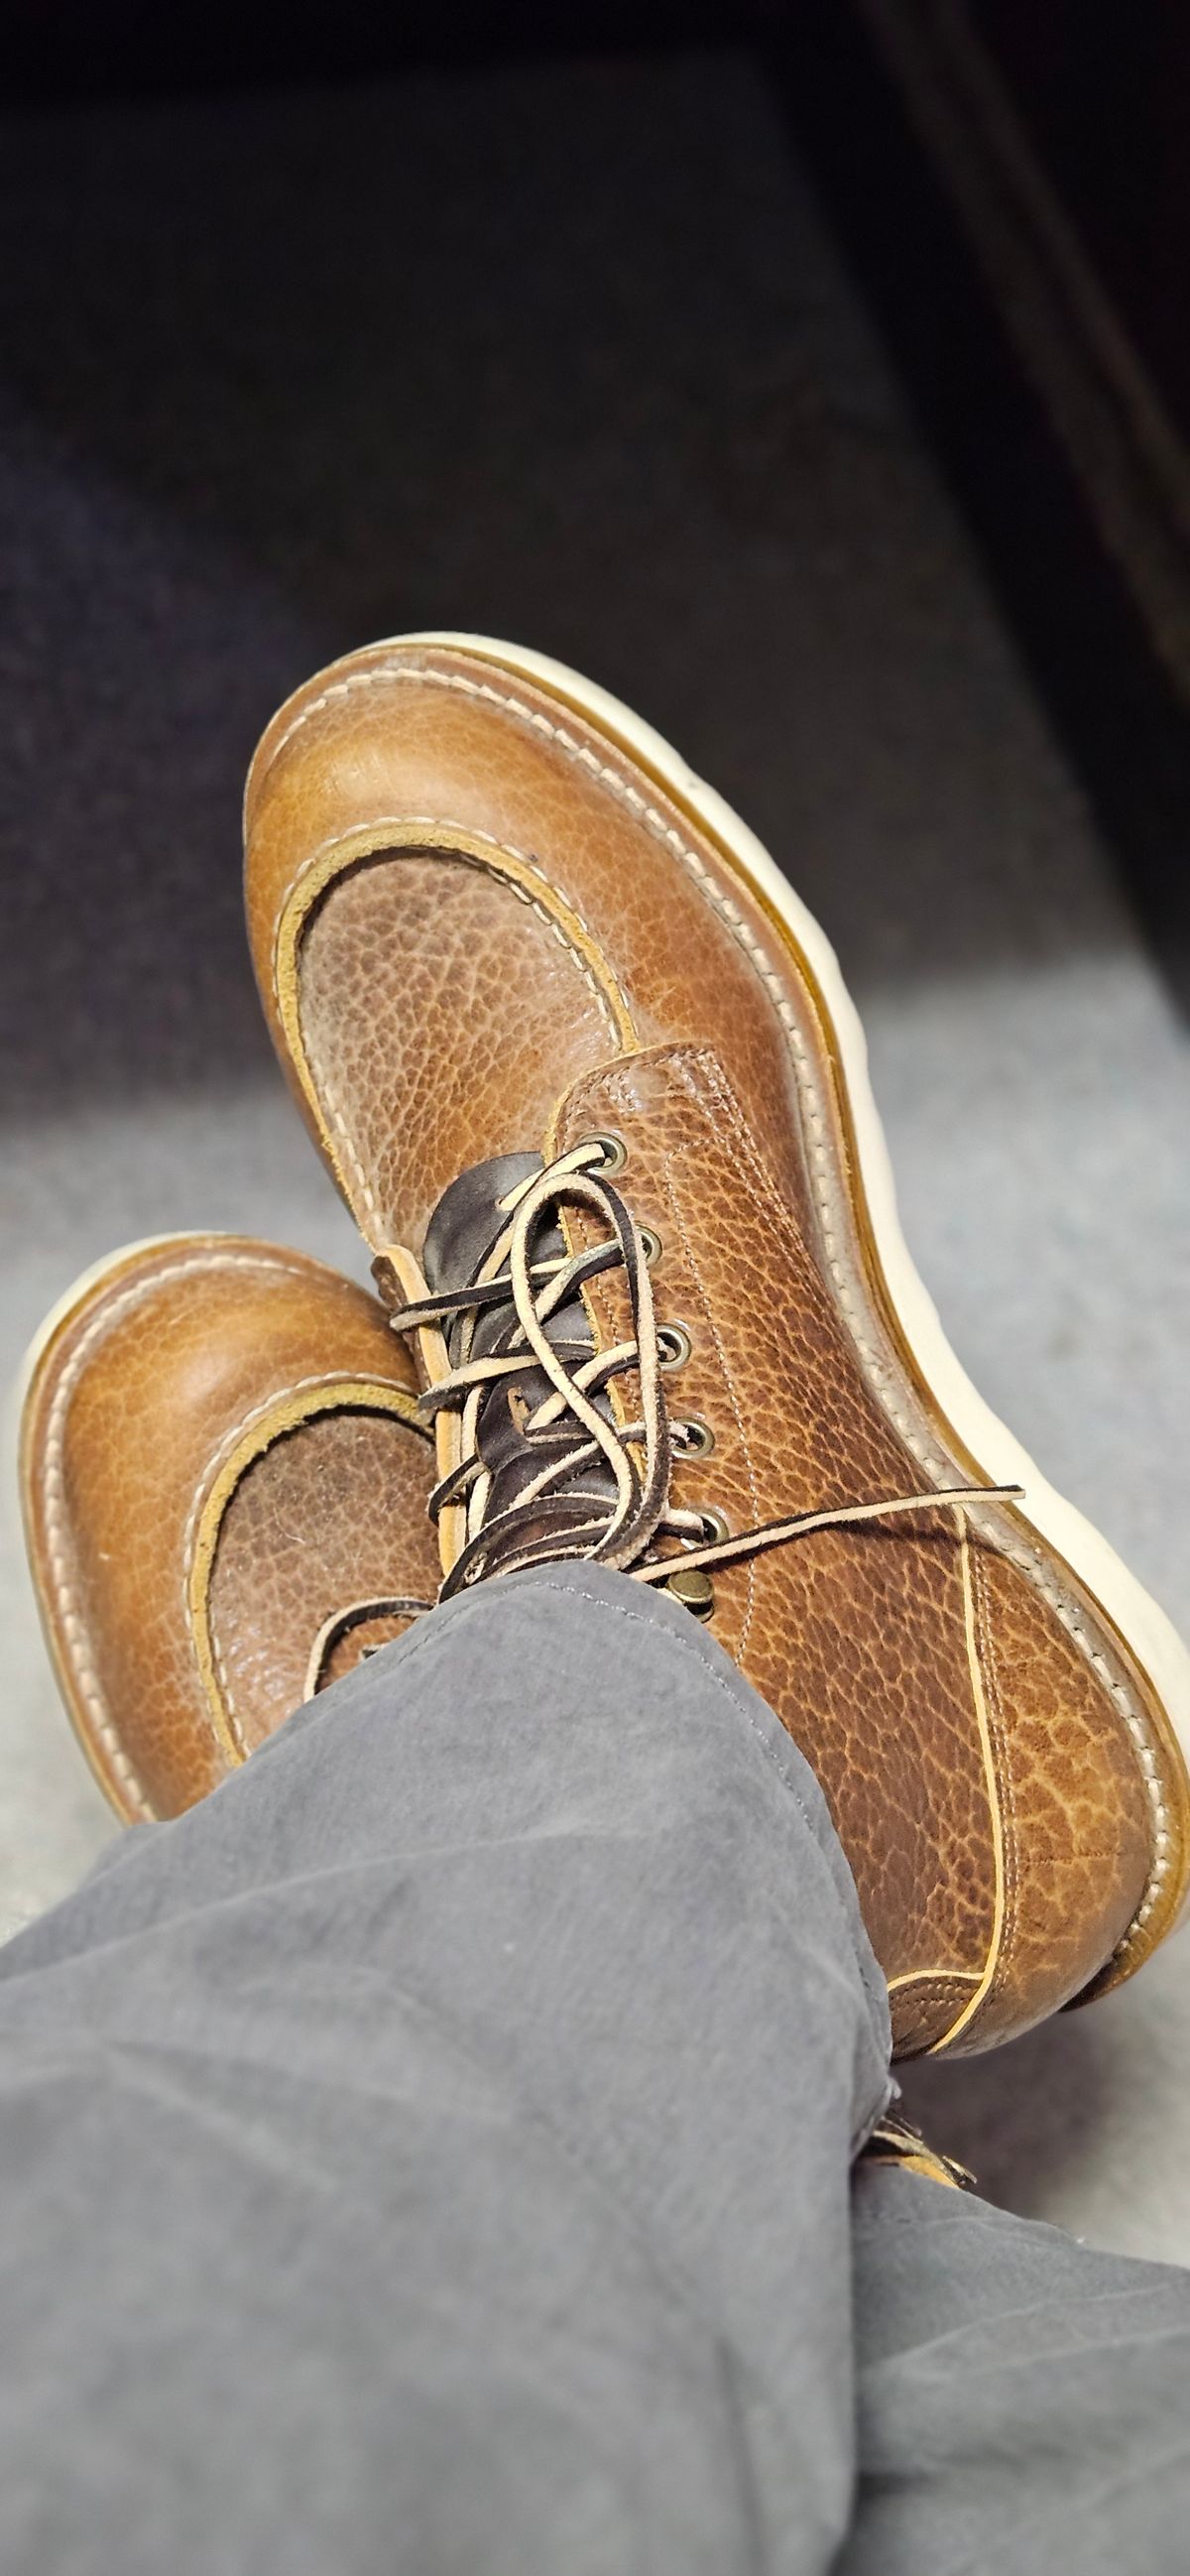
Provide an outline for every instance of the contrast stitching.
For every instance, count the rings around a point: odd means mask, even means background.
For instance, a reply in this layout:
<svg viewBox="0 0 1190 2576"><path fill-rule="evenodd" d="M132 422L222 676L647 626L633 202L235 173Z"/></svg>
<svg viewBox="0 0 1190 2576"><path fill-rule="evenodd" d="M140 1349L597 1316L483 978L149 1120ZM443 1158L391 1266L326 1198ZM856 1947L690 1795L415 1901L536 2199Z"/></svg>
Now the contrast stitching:
<svg viewBox="0 0 1190 2576"><path fill-rule="evenodd" d="M946 2050L978 2018L988 1996L994 1991L1004 1959L1015 1884L1013 1839L1007 1835L1000 1790L1002 1746L996 1740L985 1687L978 1626L978 1608L972 1567L970 1525L965 1511L958 1512L964 1633L972 1704L979 1740L986 1795L991 1821L994 1868L993 1916L983 1970L966 2005L931 2046L930 2055Z"/></svg>
<svg viewBox="0 0 1190 2576"><path fill-rule="evenodd" d="M673 1174L677 1156L667 1148L659 1183L664 1192L666 1208L681 1238L694 1297L714 1347L720 1381L734 1421L746 1473L753 1521L761 1517L752 1457L721 1338L707 1298L687 1226L675 1194ZM629 1077L613 1070L610 1075L600 1069L581 1085L583 1100L592 1104L602 1090L612 1111L628 1106ZM736 1655L743 1659L755 1614L758 1569L754 1560L747 1565L747 1587ZM705 1110L679 1058L675 1068L697 1114L705 1117ZM606 1331L614 1338L615 1329L610 1316L610 1299L601 1299ZM592 1307L601 1294L602 1282L590 1282L589 1291Z"/></svg>
<svg viewBox="0 0 1190 2576"><path fill-rule="evenodd" d="M667 1197L681 1240L697 1298L714 1346L721 1380L740 1440L747 1477L752 1521L757 1522L762 1517L751 1450L722 1339L704 1286L687 1223L669 1177L673 1157L667 1157ZM758 1567L754 1558L749 1564L746 1609L741 1631L739 1651L741 1658L745 1652L755 1615Z"/></svg>
<svg viewBox="0 0 1190 2576"><path fill-rule="evenodd" d="M182 1593L183 1619L201 1672L202 1656L190 1596L198 1529L212 1489L222 1468L246 1435L275 1409L296 1397L323 1388L355 1382L355 1373L336 1370L309 1376L272 1392L234 1425L207 1461L188 1515L183 1538ZM207 1625L213 1657L224 1695L230 1730L242 1761L248 1758L248 1748L227 1672L225 1656L217 1636L213 1615L208 1611ZM256 1463L263 1452L255 1452L243 1462L245 1475ZM220 1530L233 1497L229 1494L219 1518Z"/></svg>
<svg viewBox="0 0 1190 2576"><path fill-rule="evenodd" d="M611 1006L592 968L553 913L525 887L507 879L497 864L501 856L527 871L571 915L586 938L597 944L583 916L541 866L527 853L490 835L442 816L393 818L393 826L406 834L419 828L457 833L461 839L483 844L495 854L491 862L466 847L455 853L459 861L491 876L535 914L562 948L591 992L611 1046L618 1047L620 1035ZM342 1110L320 1060L311 1051L307 1061L341 1139L364 1204L375 1221L379 1213L375 1194L364 1170ZM273 997L279 1011L282 1007L279 983L279 940L282 923L304 878L317 869L336 843L331 839L309 855L292 877L278 907L278 937L274 944L271 975ZM363 865L383 851L382 841L371 851L348 851L343 870ZM382 834L386 826L382 817L374 828Z"/></svg>
<svg viewBox="0 0 1190 2576"><path fill-rule="evenodd" d="M365 1207L375 1227L379 1230L378 1206L374 1191L361 1162L339 1101L322 1071L315 1067L316 1077L320 1083L326 1104L345 1150Z"/></svg>
<svg viewBox="0 0 1190 2576"><path fill-rule="evenodd" d="M69 1564L63 1462L66 1417L73 1391L92 1348L118 1318L160 1287L197 1270L265 1267L293 1276L292 1265L274 1256L227 1251L215 1254L198 1253L175 1262L136 1283L100 1309L72 1352L54 1395L47 1426L45 1459L46 1527L51 1569L59 1594L59 1614L82 1698L123 1790L142 1820L156 1821L156 1812L146 1797L128 1761L107 1710L102 1688L90 1657Z"/></svg>
<svg viewBox="0 0 1190 2576"><path fill-rule="evenodd" d="M1020 1823L1010 1739L995 1649L992 1607L987 1571L977 1551L969 1550L976 1613L975 1642L996 1744L998 1781L1002 1789L1009 1830L1005 1837L1004 1862L1005 1877L1004 1921L997 1977L1010 1967L1019 1925ZM995 1985L989 1989L989 2001Z"/></svg>
<svg viewBox="0 0 1190 2576"><path fill-rule="evenodd" d="M937 1989L956 1984L976 1985L980 1983L982 1972L936 1965L928 1969L902 1972L887 1981L890 1996L916 1986Z"/></svg>
<svg viewBox="0 0 1190 2576"><path fill-rule="evenodd" d="M674 852L727 923L764 982L783 1027L805 1103L809 1130L811 1177L829 1270L850 1328L878 1396L912 1454L932 1472L946 1472L946 1456L935 1443L924 1441L899 1401L893 1378L868 1336L841 1260L829 1202L828 1129L809 1051L777 975L750 925L672 824L627 780L565 729L512 693L463 674L420 667L383 665L347 675L302 707L273 746L269 768L299 731L336 700L363 688L400 682L439 687L491 702L547 737L638 814L650 832ZM1037 1551L992 1527L985 1528L994 1545L1033 1583L1088 1658L1123 1718L1135 1745L1155 1818L1154 1859L1140 1906L1112 1956L1121 1960L1151 1917L1169 1872L1171 1838L1156 1757L1144 1717L1079 1617L1050 1578Z"/></svg>

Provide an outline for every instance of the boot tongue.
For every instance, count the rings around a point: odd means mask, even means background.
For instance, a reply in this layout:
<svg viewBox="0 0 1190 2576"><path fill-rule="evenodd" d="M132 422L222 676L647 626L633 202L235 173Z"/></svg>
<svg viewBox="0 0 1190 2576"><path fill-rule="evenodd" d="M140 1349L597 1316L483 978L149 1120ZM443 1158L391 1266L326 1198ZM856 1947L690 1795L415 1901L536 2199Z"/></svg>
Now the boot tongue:
<svg viewBox="0 0 1190 2576"><path fill-rule="evenodd" d="M449 1185L433 1212L426 1232L422 1266L431 1292L468 1286L510 1221L502 1202L522 1183L535 1177L544 1167L542 1157L534 1152L500 1156L468 1168ZM473 1354L483 1356L498 1348L513 1319L511 1298L487 1306L478 1320L471 1343ZM577 1298L552 1316L548 1329L551 1339L582 1343L588 1350L594 1347L587 1316ZM535 1239L534 1256L537 1260L561 1259L566 1245L559 1226L542 1226ZM448 1345L457 1356L458 1326L447 1329Z"/></svg>
<svg viewBox="0 0 1190 2576"><path fill-rule="evenodd" d="M501 1203L516 1187L545 1169L540 1153L517 1153L496 1157L466 1169L448 1186L433 1211L423 1244L422 1267L431 1294L469 1286L510 1219ZM514 1381L498 1380L484 1400L477 1429L480 1455L494 1477L493 1508L515 1500L520 1486L542 1461L527 1450L522 1429L525 1417L550 1391L546 1376L527 1356L525 1369ZM477 1321L469 1349L476 1358L505 1346L514 1318L511 1297L486 1307ZM591 1350L595 1346L582 1300L577 1297L552 1315L546 1328L552 1341ZM560 1227L542 1227L533 1244L536 1260L561 1258L566 1249ZM604 1467L590 1467L581 1480L586 1493L614 1494L614 1481ZM457 1364L461 1341L461 1324L447 1327L448 1349ZM611 1408L602 1396L598 1405L611 1419Z"/></svg>
<svg viewBox="0 0 1190 2576"><path fill-rule="evenodd" d="M499 1204L516 1186L544 1169L540 1154L520 1153L497 1157L468 1168L450 1184L434 1208L426 1233L421 1264L431 1292L458 1288L468 1284L508 1220Z"/></svg>

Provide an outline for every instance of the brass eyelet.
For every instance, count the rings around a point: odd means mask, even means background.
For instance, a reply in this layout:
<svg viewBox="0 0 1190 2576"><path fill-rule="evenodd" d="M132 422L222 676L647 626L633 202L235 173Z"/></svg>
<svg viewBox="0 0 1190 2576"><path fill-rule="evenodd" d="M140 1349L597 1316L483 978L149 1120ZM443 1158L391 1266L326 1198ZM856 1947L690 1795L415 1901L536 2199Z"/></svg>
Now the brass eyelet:
<svg viewBox="0 0 1190 2576"><path fill-rule="evenodd" d="M710 1426L699 1417L691 1416L673 1425L680 1455L684 1458L705 1458L712 1454L716 1446L715 1435Z"/></svg>
<svg viewBox="0 0 1190 2576"><path fill-rule="evenodd" d="M643 1224L639 1229L646 1267L652 1268L660 1259L664 1248L661 1236L654 1228Z"/></svg>
<svg viewBox="0 0 1190 2576"><path fill-rule="evenodd" d="M667 1579L666 1588L673 1598L700 1620L709 1620L715 1612L715 1595L713 1581L700 1569L686 1569L679 1560Z"/></svg>
<svg viewBox="0 0 1190 2576"><path fill-rule="evenodd" d="M714 1507L703 1507L701 1511L706 1543L711 1544L727 1539L731 1534L729 1522L723 1513Z"/></svg>
<svg viewBox="0 0 1190 2576"><path fill-rule="evenodd" d="M679 1323L669 1323L659 1326L657 1333L657 1344L659 1365L662 1369L675 1370L683 1366L690 1357L693 1347L691 1337L685 1326Z"/></svg>
<svg viewBox="0 0 1190 2576"><path fill-rule="evenodd" d="M600 1169L605 1175L620 1172L626 1167L628 1160L628 1149L623 1139L615 1132L598 1132L582 1140L584 1145L599 1146L601 1153Z"/></svg>

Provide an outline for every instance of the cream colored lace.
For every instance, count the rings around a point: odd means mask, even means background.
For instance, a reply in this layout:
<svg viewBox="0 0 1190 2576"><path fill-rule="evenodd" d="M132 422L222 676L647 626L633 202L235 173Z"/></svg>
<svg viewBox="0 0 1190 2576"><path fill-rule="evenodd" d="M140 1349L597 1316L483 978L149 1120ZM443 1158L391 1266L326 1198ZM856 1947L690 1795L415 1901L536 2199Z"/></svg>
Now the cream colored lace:
<svg viewBox="0 0 1190 2576"><path fill-rule="evenodd" d="M1019 1497L1019 1486L937 1487L804 1512L723 1536L720 1516L674 1506L670 1491L675 1449L683 1449L683 1428L671 1420L662 1379L664 1326L658 1328L643 1232L606 1170L616 1141L593 1137L522 1182L498 1205L507 1222L471 1282L433 1295L409 1254L393 1251L375 1265L382 1284L399 1281L406 1298L390 1315L394 1330L417 1335L428 1382L419 1409L436 1426L441 1474L430 1501L431 1515L454 1517L441 1600L490 1575L564 1558L587 1558L652 1585L668 1582L677 1569L712 1571L826 1529ZM531 1369L543 1373L551 1391L525 1412L519 1427L529 1473L510 1505L490 1510L491 1479L478 1446L481 1407L498 1379L524 1377ZM622 1271L630 1308L631 1336L603 1353L550 1334L548 1327L594 1274ZM573 1256L542 1257L542 1237L555 1234L564 1209L589 1212L605 1229L596 1243ZM619 1423L596 1400L613 1381L631 1371L639 1380L640 1418ZM474 1353L479 1319L496 1304L510 1308L510 1323L496 1352ZM591 1469L607 1471L601 1485L583 1483ZM457 1334L453 1360L443 1336Z"/></svg>

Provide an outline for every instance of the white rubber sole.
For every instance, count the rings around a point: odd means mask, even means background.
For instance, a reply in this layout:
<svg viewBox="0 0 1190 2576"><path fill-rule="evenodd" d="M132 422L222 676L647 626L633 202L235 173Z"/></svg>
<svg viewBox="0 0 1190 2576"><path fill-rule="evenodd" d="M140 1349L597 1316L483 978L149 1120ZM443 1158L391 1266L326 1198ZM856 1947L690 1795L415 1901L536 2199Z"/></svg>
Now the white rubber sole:
<svg viewBox="0 0 1190 2576"><path fill-rule="evenodd" d="M1169 1619L1091 1523L1046 1481L1022 1446L980 1396L946 1340L937 1312L914 1266L900 1226L890 1159L870 1083L863 1029L827 937L762 844L721 796L696 776L659 734L610 694L546 655L498 640L447 631L426 631L386 639L394 645L451 648L466 652L548 692L612 738L706 828L769 910L777 915L812 971L826 1015L856 1149L866 1224L885 1294L911 1361L942 1423L991 1485L1021 1484L1024 1498L1015 1507L1045 1544L1062 1558L1120 1636L1162 1704L1185 1763L1190 1769L1190 1653Z"/></svg>

